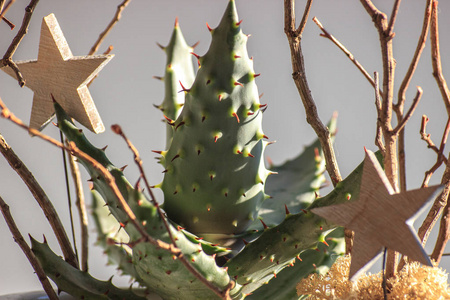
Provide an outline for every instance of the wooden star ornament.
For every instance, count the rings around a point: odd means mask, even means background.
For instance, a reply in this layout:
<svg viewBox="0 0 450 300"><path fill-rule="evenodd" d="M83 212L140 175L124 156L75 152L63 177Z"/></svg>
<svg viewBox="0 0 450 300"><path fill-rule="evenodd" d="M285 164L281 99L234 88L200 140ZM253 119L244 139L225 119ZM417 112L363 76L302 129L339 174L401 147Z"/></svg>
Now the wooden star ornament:
<svg viewBox="0 0 450 300"><path fill-rule="evenodd" d="M422 246L415 230L412 225L417 215L439 190L441 186L435 186L398 193L395 192L372 151L366 150L366 154L361 182L359 198L352 202L312 209L312 212L334 223L353 230L355 234L350 271L350 279L354 280L368 269L379 255L384 247L397 251L407 256L411 259L426 265L432 266L431 262Z"/></svg>
<svg viewBox="0 0 450 300"><path fill-rule="evenodd" d="M95 133L99 133L105 130L104 126L88 89L87 85L111 59L115 55L73 56L71 50L53 13L43 18L41 30L38 59L26 61L16 62L26 82L26 86L31 89L34 93L30 124L31 128L41 130L53 117L55 113L53 108L52 95L70 116ZM10 68L2 68L6 73L15 78L15 75Z"/></svg>

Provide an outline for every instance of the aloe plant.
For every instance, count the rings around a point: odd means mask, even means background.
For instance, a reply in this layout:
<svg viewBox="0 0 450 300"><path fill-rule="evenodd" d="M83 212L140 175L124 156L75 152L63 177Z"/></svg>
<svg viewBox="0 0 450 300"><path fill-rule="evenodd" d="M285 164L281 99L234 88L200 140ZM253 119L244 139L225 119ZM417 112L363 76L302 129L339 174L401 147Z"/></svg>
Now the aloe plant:
<svg viewBox="0 0 450 300"><path fill-rule="evenodd" d="M219 296L210 287L223 291L229 288L229 296L233 299L296 299L295 283L312 272L325 272L337 257L343 253L343 230L310 212L310 208L345 202L358 192L362 166L358 167L327 196L318 198L319 190L325 181L325 164L319 141L315 141L294 159L267 169L264 160L264 149L271 144L263 130L262 122L265 105L260 103L256 83L258 75L253 68L253 59L248 56L246 46L248 38L242 31L234 0L230 0L218 27L210 30L212 38L209 50L204 56L193 55L198 59L199 69L195 77L192 64L192 47L187 46L177 22L169 46L163 47L167 55L166 69L164 77L166 96L160 108L168 124L166 150L156 151L164 171L164 180L153 187L162 189L164 195L163 214L158 206L136 185L132 185L125 177L121 169L114 166L103 149L95 147L75 125L55 100L55 108L59 128L70 141L110 172L114 179L113 185L90 161L79 158L80 163L87 169L93 182L92 197L93 214L98 234L98 244L104 248L110 263L116 264L123 273L132 277L141 288L121 290L108 281L100 281L70 265L54 253L46 242L42 243L32 240L32 249L46 273L60 289L78 298L87 299L144 299L150 291L166 299L213 299ZM147 235L154 239L176 247L197 273L197 276L169 251L143 238L143 233L133 223L117 197L115 185ZM330 132L336 133L336 118L328 124ZM206 280L210 286L199 280L198 274Z"/></svg>

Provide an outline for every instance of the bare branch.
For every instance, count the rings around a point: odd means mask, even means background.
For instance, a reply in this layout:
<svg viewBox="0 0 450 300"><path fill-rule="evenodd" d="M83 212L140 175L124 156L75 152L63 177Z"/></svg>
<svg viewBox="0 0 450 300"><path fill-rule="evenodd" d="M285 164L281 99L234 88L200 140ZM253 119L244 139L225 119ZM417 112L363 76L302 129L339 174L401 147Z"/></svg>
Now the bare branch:
<svg viewBox="0 0 450 300"><path fill-rule="evenodd" d="M79 149L74 142L69 142L69 146L66 146L60 142L50 137L43 134L38 130L31 128L26 125L12 113L0 99L1 117L7 119L36 136L56 146L65 150L88 163L104 177L106 183L111 189L128 218L139 233L141 234L142 238L135 242L148 242L171 253L200 281L220 297L223 299L230 299L229 292L235 284L231 279L228 287L222 291L205 278L186 258L181 251L181 250L173 245L151 237L140 223L121 193L112 174L103 166L90 156Z"/></svg>
<svg viewBox="0 0 450 300"><path fill-rule="evenodd" d="M313 0L308 0L308 1L305 7L302 19L296 31L296 33L298 36L302 36L302 34L306 25L310 10L311 10ZM291 10L294 12L294 21L295 19L295 10ZM296 1L293 1L292 7L294 7L294 2Z"/></svg>
<svg viewBox="0 0 450 300"><path fill-rule="evenodd" d="M54 232L64 256L65 260L70 264L76 268L78 268L78 263L74 252L63 226L53 205L42 188L28 169L7 143L3 136L0 135L0 151L13 169L14 169L24 182L40 206L49 222Z"/></svg>
<svg viewBox="0 0 450 300"><path fill-rule="evenodd" d="M393 30L397 15L398 15L399 5L400 7L401 0L396 0L396 1L394 4L393 8L389 22L388 29L387 31L389 36L390 36L393 34Z"/></svg>
<svg viewBox="0 0 450 300"><path fill-rule="evenodd" d="M443 75L441 61L440 49L439 44L439 35L438 22L437 1L433 3L433 9L431 21L430 42L431 40L431 54L433 70L433 75L438 85L440 91L449 116L450 116L450 92L445 79Z"/></svg>
<svg viewBox="0 0 450 300"><path fill-rule="evenodd" d="M87 272L88 270L88 260L89 246L88 241L89 237L88 222L88 216L87 214L82 181L80 174L78 165L75 160L74 156L69 155L69 163L73 180L74 182L76 193L76 206L79 214L81 231L81 252L80 267L82 271Z"/></svg>
<svg viewBox="0 0 450 300"><path fill-rule="evenodd" d="M3 8L4 4L4 0L0 0L0 20L3 19L3 20L11 29L12 31L15 27L15 25L5 17L5 15L6 13L15 1L16 0L10 0L7 5L6 5L4 9Z"/></svg>
<svg viewBox="0 0 450 300"><path fill-rule="evenodd" d="M30 4L26 7L24 16L21 27L11 43L3 57L0 61L0 68L7 66L11 67L15 71L20 87L24 86L25 82L15 63L12 62L12 57L28 30L28 27L31 20L32 15L37 4L40 0L31 0Z"/></svg>
<svg viewBox="0 0 450 300"><path fill-rule="evenodd" d="M423 115L422 118L421 126L420 131L421 139L425 141L427 143L428 147L429 148L436 152L438 154L440 151L431 139L431 135L426 133L426 126L429 121L428 117L425 115Z"/></svg>
<svg viewBox="0 0 450 300"><path fill-rule="evenodd" d="M407 89L416 69L425 45L430 24L431 6L432 0L428 0L425 11L424 16L421 34L418 41L416 49L411 62L399 89L397 103L393 107L397 117L398 124L402 123L405 118L403 115L404 111L404 106ZM398 148L399 180L400 190L406 190L406 164L405 141L405 132L401 129L398 133Z"/></svg>
<svg viewBox="0 0 450 300"><path fill-rule="evenodd" d="M306 111L307 121L315 131L321 143L326 162L326 167L332 181L333 185L335 185L342 180L332 144L331 137L329 130L321 121L318 115L317 108L308 85L304 65L304 61L301 46L301 37L295 29L295 21L294 0L284 0L284 6L285 22L284 26L286 35L289 42L291 53L291 58L293 70L293 78L296 85Z"/></svg>
<svg viewBox="0 0 450 300"><path fill-rule="evenodd" d="M423 93L422 87L418 86L416 96L414 97L413 102L410 108L407 113L400 122L397 126L393 131L393 134L397 134L403 129L407 122L411 117L419 102Z"/></svg>
<svg viewBox="0 0 450 300"><path fill-rule="evenodd" d="M398 96L398 101L394 108L398 115L402 116L403 112L403 108L405 100L406 91L413 76L416 69L425 45L430 24L432 5L431 5L433 0L427 0L424 18L423 21L422 29L413 58L403 80L399 89Z"/></svg>
<svg viewBox="0 0 450 300"><path fill-rule="evenodd" d="M375 87L375 81L365 69L356 59L350 51L331 34L325 29L321 23L317 18L318 17L314 17L313 20L320 29L322 30L323 34L321 34L321 36L326 38L333 42L353 63L361 72L373 87ZM380 94L382 93L380 90Z"/></svg>
<svg viewBox="0 0 450 300"><path fill-rule="evenodd" d="M119 22L120 18L121 18L122 12L128 5L131 0L125 0L120 4L118 6L115 15L107 27L99 36L97 40L90 50L88 54L88 55L92 55L96 53L97 52L100 45L101 44L117 22Z"/></svg>
<svg viewBox="0 0 450 300"><path fill-rule="evenodd" d="M111 126L112 131L120 136L126 141L127 145L134 155L134 159L140 171L141 177L143 179L150 196L152 202L155 206L160 216L163 221L165 227L173 244L176 246L176 242L171 232L165 216L160 207L154 195L151 187L149 184L143 168L143 163L141 159L138 151L136 148L127 137L119 125L116 124Z"/></svg>
<svg viewBox="0 0 450 300"><path fill-rule="evenodd" d="M119 125L116 124L111 126L113 132L121 136L125 141L127 145L134 155L134 159L140 171L141 175L145 183L147 189L151 197L152 202L156 207L161 218L168 233L173 245L176 247L176 240L173 236L166 218L159 205L157 202L155 197L149 184L143 168L143 163L141 159L138 151L136 148L127 137ZM177 256L183 264L193 273L197 273L196 277L207 285L211 289L222 298L226 299L230 299L229 292L234 286L235 283L231 280L229 285L225 291L221 292L207 281L208 283L205 282L206 279L194 269L190 263L181 255Z"/></svg>
<svg viewBox="0 0 450 300"><path fill-rule="evenodd" d="M436 243L433 251L430 258L439 263L441 259L448 241L450 237L450 204L447 200L444 210L443 208L442 218L441 218L439 231ZM450 182L450 178L449 180L446 186L447 188L447 192L446 196L448 201L448 186Z"/></svg>
<svg viewBox="0 0 450 300"><path fill-rule="evenodd" d="M378 146L379 149L382 153L384 157L385 155L385 150L386 152L385 146L383 142L383 135L381 127L381 118L380 120L382 106L380 93L379 84L378 72L374 72L374 79L375 87L374 85L375 97L375 103L377 114L376 135L375 141L375 145Z"/></svg>
<svg viewBox="0 0 450 300"><path fill-rule="evenodd" d="M398 136L392 131L392 109L394 85L395 63L393 55L393 49L392 40L395 35L389 32L387 16L376 8L372 1L368 0L359 0L371 18L378 32L379 36L382 57L383 71L383 86L382 103L379 121L385 143L384 168L387 177L395 191L399 191L398 184L398 171L397 148L397 140ZM393 278L396 274L396 269L398 254L394 251L388 249L386 264L386 278Z"/></svg>
<svg viewBox="0 0 450 300"><path fill-rule="evenodd" d="M447 161L446 168L444 172L443 176L441 180L441 184L444 184L444 190L435 200L432 207L418 231L418 235L421 240L424 246L430 233L435 224L439 217L443 209L446 205L450 190L450 166L449 161Z"/></svg>
<svg viewBox="0 0 450 300"><path fill-rule="evenodd" d="M17 227L13 218L10 212L9 206L5 202L0 196L0 209L7 224L13 236L14 240L19 246L29 261L31 265L35 271L37 276L40 281L43 288L46 293L51 300L55 300L59 299L52 287L45 273L34 254L28 245L25 241L22 235Z"/></svg>
<svg viewBox="0 0 450 300"><path fill-rule="evenodd" d="M429 148L433 149L438 155L435 165L427 173L423 185L427 184L434 168L443 162L447 165L440 183L444 185L444 190L441 194L435 201L431 209L419 230L419 235L424 245L429 234L434 226L445 206L445 211L441 221L438 237L432 256L433 259L439 260L442 256L443 250L448 240L449 212L448 198L450 191L450 162L443 154L444 149L450 129L450 93L445 79L443 75L440 56L439 41L438 16L438 1L433 1L431 17L431 27L430 32L432 65L433 69L433 73L440 91L449 116L439 149L437 148L431 140L430 135L426 133L426 124L429 120L425 115L422 120L421 133L422 139L426 141Z"/></svg>

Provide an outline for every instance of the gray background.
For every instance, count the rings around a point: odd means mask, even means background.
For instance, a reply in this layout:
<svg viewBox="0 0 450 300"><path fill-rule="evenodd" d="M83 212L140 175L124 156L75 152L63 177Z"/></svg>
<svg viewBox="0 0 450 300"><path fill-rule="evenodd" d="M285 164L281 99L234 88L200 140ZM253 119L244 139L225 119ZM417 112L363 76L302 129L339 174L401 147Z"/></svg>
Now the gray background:
<svg viewBox="0 0 450 300"><path fill-rule="evenodd" d="M216 27L228 1L184 0L156 0L152 1L134 0L125 11L122 19L102 45L100 52L112 43L115 56L91 86L90 90L107 129L105 133L97 135L87 133L96 146L110 145L106 153L117 166L130 165L125 172L132 183L138 176L131 154L121 139L109 131L110 124L119 123L140 151L152 183L160 183L162 167L156 164L150 151L164 149L165 134L160 112L152 106L163 100L163 85L151 76L163 75L165 55L154 43L167 44L177 15L186 40L191 44L201 41L195 52L205 54L211 38L204 22ZM238 0L237 5L244 33L252 34L248 44L249 55L254 57L255 72L263 74L257 80L259 91L265 94L262 100L269 107L264 116L263 126L266 134L278 142L267 149L266 154L277 164L298 154L304 146L313 141L314 133L305 120L305 113L291 77L290 52L283 30L283 1L263 0ZM303 42L308 79L322 119L325 123L335 111L339 111L339 131L336 140L336 153L342 175L346 176L364 158L363 146L375 151L374 138L376 117L373 90L367 81L342 53L329 41L319 36L320 29L309 19L304 35ZM55 13L74 55L86 55L99 34L109 22L115 12L118 1L59 1L40 2L31 21L29 32L14 56L15 61L37 58L41 19L51 13ZM447 117L440 95L431 73L429 41L422 60L407 93L407 108L415 94L415 86L419 85L425 90L422 100L407 128L408 189L420 187L425 171L434 164L436 156L418 136L421 114L427 114L431 120L427 130L438 145ZM340 0L328 0L315 2L309 18L314 16L350 50L371 74L382 69L377 34L370 18L358 1ZM25 131L2 119L0 123L0 131L33 173L55 205L68 230L69 222L64 178L60 150L36 138L30 138ZM25 236L28 232L40 241L44 233L52 248L57 250L58 246L42 213L29 192L4 159L0 159L0 194L9 205L17 223ZM26 259L11 237L4 220L0 217L0 294L39 289L40 285ZM425 1L403 1L395 28L394 54L397 61L396 84L397 89L412 57L421 29ZM15 80L0 71L0 97L17 116L28 122L32 103L32 92L26 88L20 89ZM440 1L441 49L444 73L448 74L450 66L450 2ZM105 280L116 273L112 267L105 267L106 259L98 248L91 248L90 270L93 275ZM16 2L6 16L19 27L27 1ZM6 24L0 23L0 53L4 53L17 30L11 32ZM393 1L373 1L382 11L390 13ZM48 126L43 132L58 139L59 135L54 126ZM300 20L305 1L298 1L297 13ZM128 280L115 277L114 281L120 285L126 285ZM439 183L441 170L433 178L432 183ZM434 241L432 237L426 251L431 252ZM95 242L95 235L92 231L90 241ZM448 262L444 257L442 264L445 268ZM157 198L162 199L161 193L157 191Z"/></svg>

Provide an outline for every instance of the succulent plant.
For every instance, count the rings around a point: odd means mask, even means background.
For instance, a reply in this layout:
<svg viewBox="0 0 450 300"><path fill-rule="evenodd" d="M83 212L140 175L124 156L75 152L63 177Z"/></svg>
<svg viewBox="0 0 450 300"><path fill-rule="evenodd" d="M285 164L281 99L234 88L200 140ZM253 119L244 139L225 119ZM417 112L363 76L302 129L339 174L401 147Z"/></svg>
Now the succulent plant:
<svg viewBox="0 0 450 300"><path fill-rule="evenodd" d="M361 165L325 197L319 198L318 191L325 181L325 165L319 141L315 141L294 159L267 170L264 161L264 149L269 144L262 128L262 118L265 106L260 104L252 61L246 50L247 37L241 30L234 0L230 0L218 28L210 29L213 41L205 56L197 56L200 68L193 82L192 47L187 46L177 22L169 45L164 48L168 58L164 77L166 96L160 107L168 123L167 150L158 151L165 172L163 182L157 185L164 193L163 215L158 205L150 200L137 184L133 185L125 178L123 172L109 161L104 151L92 145L56 102L55 107L59 129L82 151L94 159L111 173L114 179L113 184L88 161L78 158L88 171L92 179L93 213L99 237L98 242L113 263L125 274L130 275L141 288L120 289L107 282L99 281L89 275L74 268L56 255L45 242L32 241L34 252L47 274L61 289L78 298L87 299L144 299L148 292L156 293L164 299L212 299L219 297L183 264L179 256L146 240L133 222L118 199L112 186L116 186L148 236L176 247L193 268L211 285L220 291L228 289L231 299L296 299L295 285L301 278L313 272L325 272L337 257L343 253L343 230L310 212L310 208L344 202L358 193L362 169ZM336 131L336 118L328 124L331 133ZM185 96L185 103L181 103L180 96Z"/></svg>

